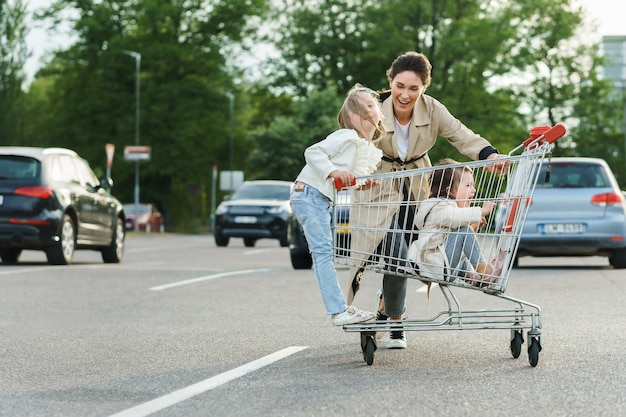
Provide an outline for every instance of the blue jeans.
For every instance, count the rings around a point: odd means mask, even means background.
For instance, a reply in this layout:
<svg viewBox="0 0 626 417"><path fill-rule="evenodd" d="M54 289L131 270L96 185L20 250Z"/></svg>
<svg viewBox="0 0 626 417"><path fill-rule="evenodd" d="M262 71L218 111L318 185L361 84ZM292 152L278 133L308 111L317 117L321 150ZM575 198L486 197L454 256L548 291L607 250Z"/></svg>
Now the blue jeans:
<svg viewBox="0 0 626 417"><path fill-rule="evenodd" d="M480 263L485 262L480 246L476 238L476 234L470 226L464 227L452 230L447 239L445 247L445 252L448 258L449 264L452 270L449 274L450 281L454 281L458 277L465 277L467 272ZM462 258L464 254L466 258Z"/></svg>
<svg viewBox="0 0 626 417"><path fill-rule="evenodd" d="M344 312L348 307L339 283L333 257L333 241L331 223L331 201L314 187L305 185L302 192L291 192L290 202L293 212L303 229L313 261L313 266L327 314L335 314Z"/></svg>

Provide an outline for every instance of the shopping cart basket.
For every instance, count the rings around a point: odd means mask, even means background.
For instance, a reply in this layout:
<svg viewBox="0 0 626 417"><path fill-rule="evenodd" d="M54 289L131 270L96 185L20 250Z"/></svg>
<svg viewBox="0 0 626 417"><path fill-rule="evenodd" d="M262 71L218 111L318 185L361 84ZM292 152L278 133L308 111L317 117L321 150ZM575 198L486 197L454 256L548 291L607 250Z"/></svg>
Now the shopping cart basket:
<svg viewBox="0 0 626 417"><path fill-rule="evenodd" d="M368 366L373 363L376 344L376 332L436 330L510 329L510 349L513 357L518 359L524 342L523 331L527 330L529 363L533 367L537 366L541 343L542 314L539 306L504 294L506 289L511 269L516 260L517 248L536 183L547 179L539 177L540 167L549 156L554 142L566 133L564 125L558 124L553 127L543 126L532 128L530 138L514 149L504 158L463 163L454 163L410 170L401 170L362 177L375 185L353 190L349 205L350 221L349 225L335 221L335 236L351 234L349 249L345 244L346 239L337 239L334 246L335 262L358 271L357 276L362 277L364 271L368 270L420 280L429 286L438 286L447 304L447 309L429 318L375 321L343 326L346 332L360 332L363 356ZM465 250L461 258L467 260L453 265L430 261L429 257L416 256L416 249L431 253L416 243L421 232L423 239L430 233L441 239L458 238L459 227L438 228L436 233L431 229L418 230L415 225L416 209L430 196L430 179L443 177L444 170L471 168L476 194L471 200L457 204L481 207L487 204L495 205L495 209L465 232L464 236L474 238L478 244L485 262L493 259L489 268L478 271L466 266L473 255ZM473 290L504 300L509 308L464 310L454 288ZM360 283L360 277L351 283L348 299L349 304Z"/></svg>

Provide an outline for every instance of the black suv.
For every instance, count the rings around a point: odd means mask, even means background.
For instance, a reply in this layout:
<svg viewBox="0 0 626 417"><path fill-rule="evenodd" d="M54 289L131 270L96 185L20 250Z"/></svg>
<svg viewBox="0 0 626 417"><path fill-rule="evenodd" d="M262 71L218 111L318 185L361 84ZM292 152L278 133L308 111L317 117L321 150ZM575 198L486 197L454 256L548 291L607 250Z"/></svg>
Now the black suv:
<svg viewBox="0 0 626 417"><path fill-rule="evenodd" d="M16 263L23 250L44 250L49 264L60 265L71 264L75 249L88 249L100 251L105 263L118 263L122 260L125 236L123 207L121 203L110 194L111 181L99 180L86 161L71 150L60 148L0 147L0 259L6 263Z"/></svg>
<svg viewBox="0 0 626 417"><path fill-rule="evenodd" d="M337 218L331 220L337 224L333 228L336 234L335 249L341 256L349 256L351 240L351 234L349 224L351 196L351 189L340 191L337 195L333 217ZM290 258L293 269L310 269L312 266L312 259L304 233L295 216L292 215L290 219L290 231L289 240Z"/></svg>
<svg viewBox="0 0 626 417"><path fill-rule="evenodd" d="M243 238L245 247L253 247L258 239L263 238L277 239L281 246L285 247L289 244L288 239L288 229L289 219L292 215L289 199L290 193L293 183L288 181L272 180L255 180L245 182L229 197L216 208L214 228L214 238L217 246L224 247L228 245L230 238Z"/></svg>

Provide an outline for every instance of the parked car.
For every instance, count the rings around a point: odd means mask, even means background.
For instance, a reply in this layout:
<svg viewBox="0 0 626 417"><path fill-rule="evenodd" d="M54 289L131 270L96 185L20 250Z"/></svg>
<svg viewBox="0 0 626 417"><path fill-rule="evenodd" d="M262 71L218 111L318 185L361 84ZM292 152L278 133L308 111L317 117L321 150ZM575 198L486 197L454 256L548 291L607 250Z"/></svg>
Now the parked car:
<svg viewBox="0 0 626 417"><path fill-rule="evenodd" d="M6 263L17 263L23 250L39 250L44 251L50 264L59 265L71 264L75 249L99 250L105 263L119 263L123 257L125 233L124 226L124 211L121 203L110 194L111 183L108 179L98 180L88 163L71 150L60 148L0 147L0 259Z"/></svg>
<svg viewBox="0 0 626 417"><path fill-rule="evenodd" d="M291 216L290 223L290 228L289 245L291 262L293 269L310 269L312 266L312 261L307 242L302 229L295 216ZM335 229L337 246L343 250L343 254L347 256L350 248L351 236L349 225L351 193L351 189L340 191L337 196L336 207L337 226Z"/></svg>
<svg viewBox="0 0 626 417"><path fill-rule="evenodd" d="M289 202L289 196L293 183L288 181L270 180L245 181L229 198L219 205L216 210L214 224L214 237L216 245L223 247L228 245L230 238L243 238L245 246L253 247L258 239L265 238L277 239L282 247L289 245L288 236L289 219L292 214Z"/></svg>
<svg viewBox="0 0 626 417"><path fill-rule="evenodd" d="M530 204L526 221L520 238L517 258L513 261L516 266L519 257L528 256L544 257L549 256L606 256L613 268L626 268L626 201L609 166L604 160L593 158L555 158L545 161L540 171L536 188ZM505 214L501 208L497 214L497 219L503 219ZM546 182L546 172L550 166L549 178Z"/></svg>
<svg viewBox="0 0 626 417"><path fill-rule="evenodd" d="M125 226L127 230L135 230L135 219L138 218L138 230L148 233L155 231L162 233L165 231L164 223L164 219L162 215L154 205L150 203L140 203L136 205L133 203L123 204L125 216Z"/></svg>

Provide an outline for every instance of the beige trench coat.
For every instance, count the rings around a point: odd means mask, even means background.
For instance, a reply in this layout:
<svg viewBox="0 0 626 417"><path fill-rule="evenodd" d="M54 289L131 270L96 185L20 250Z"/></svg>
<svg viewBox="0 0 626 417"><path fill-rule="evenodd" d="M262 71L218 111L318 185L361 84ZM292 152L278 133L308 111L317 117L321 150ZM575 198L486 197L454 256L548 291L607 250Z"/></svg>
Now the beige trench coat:
<svg viewBox="0 0 626 417"><path fill-rule="evenodd" d="M434 145L438 137L443 137L460 152L473 160L477 160L482 149L491 145L488 141L469 129L451 114L444 105L432 97L423 94L413 109L413 117L409 130L409 140L407 160L424 156L414 162L402 164L382 160L376 172L381 173L411 169L430 167L431 163L427 153ZM353 192L352 199L356 202L368 202L377 203L370 209L362 209L351 213L350 220L351 226L359 228L352 233L351 244L351 257L355 258L350 269L347 292L347 304L351 305L359 288L365 263L386 235L382 230L389 227L398 206L386 203L401 201L403 197L400 191L400 182L396 177L383 180L379 189ZM392 98L388 95L382 103L383 123L387 133L373 142L383 153L384 157L394 159L398 157ZM411 201L420 201L430 197L426 181L415 182L410 194Z"/></svg>

